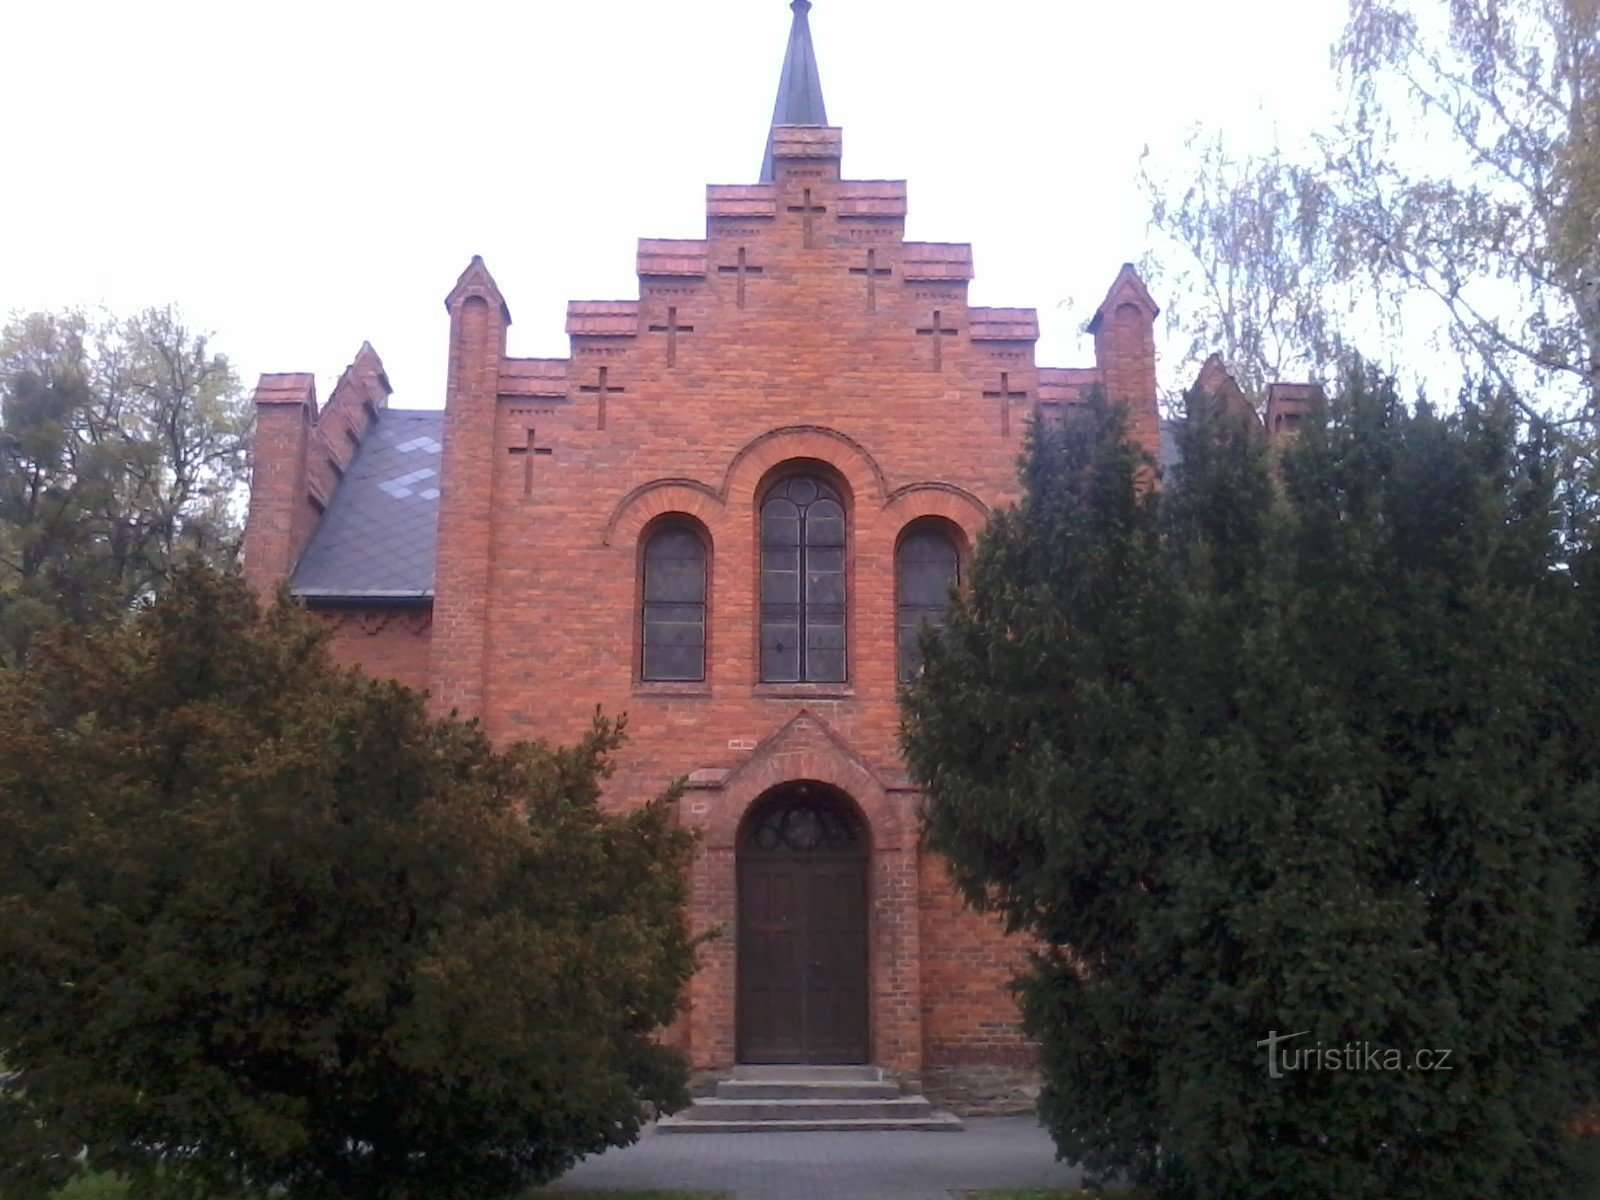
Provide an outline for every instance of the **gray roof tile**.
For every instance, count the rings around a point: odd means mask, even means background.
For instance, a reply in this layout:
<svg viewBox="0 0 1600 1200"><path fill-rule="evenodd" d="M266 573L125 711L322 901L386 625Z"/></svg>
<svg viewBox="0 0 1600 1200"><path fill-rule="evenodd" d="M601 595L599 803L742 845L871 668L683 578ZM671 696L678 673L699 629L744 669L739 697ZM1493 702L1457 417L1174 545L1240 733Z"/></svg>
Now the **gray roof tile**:
<svg viewBox="0 0 1600 1200"><path fill-rule="evenodd" d="M344 475L292 578L293 594L314 599L421 599L433 596L436 536L443 429L443 412L390 410L381 412Z"/></svg>

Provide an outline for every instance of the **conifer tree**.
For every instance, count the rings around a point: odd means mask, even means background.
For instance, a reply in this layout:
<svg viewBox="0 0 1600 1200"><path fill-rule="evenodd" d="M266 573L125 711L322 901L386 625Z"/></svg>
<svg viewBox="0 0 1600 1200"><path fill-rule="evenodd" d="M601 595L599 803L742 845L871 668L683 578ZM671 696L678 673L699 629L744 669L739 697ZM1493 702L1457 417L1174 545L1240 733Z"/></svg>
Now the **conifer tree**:
<svg viewBox="0 0 1600 1200"><path fill-rule="evenodd" d="M1596 910L1596 568L1575 492L1557 486L1549 447L1518 439L1513 407L1501 397L1475 396L1450 416L1402 405L1382 381L1358 378L1318 421L1284 448L1192 397L1177 475L1148 493L1115 413L1101 406L1060 433L1035 433L1024 462L1025 499L993 522L944 627L925 636L925 674L906 696L904 744L913 775L928 790L927 831L968 896L1039 946L1020 987L1026 1025L1042 1044L1042 1114L1063 1154L1100 1175L1124 1175L1170 1200L1300 1198L1507 1200L1572 1194L1565 1128L1595 1097Z"/></svg>
<svg viewBox="0 0 1600 1200"><path fill-rule="evenodd" d="M262 615L238 579L185 567L171 594L128 625L102 634L61 634L0 680L0 962L0 1056L13 1073L0 1079L0 1190L11 1200L40 1196L60 1181L81 1148L95 1167L129 1176L138 1195L184 1188L214 1196L274 1191L292 1198L499 1197L554 1176L585 1154L633 1140L650 1105L669 1109L686 1101L685 1066L654 1032L673 1020L694 959L684 915L691 836L677 826L670 793L622 816L602 812L597 799L622 727L597 717L592 733L570 748L531 743L496 751L473 724L429 718L418 693L330 666L316 620L284 602Z"/></svg>

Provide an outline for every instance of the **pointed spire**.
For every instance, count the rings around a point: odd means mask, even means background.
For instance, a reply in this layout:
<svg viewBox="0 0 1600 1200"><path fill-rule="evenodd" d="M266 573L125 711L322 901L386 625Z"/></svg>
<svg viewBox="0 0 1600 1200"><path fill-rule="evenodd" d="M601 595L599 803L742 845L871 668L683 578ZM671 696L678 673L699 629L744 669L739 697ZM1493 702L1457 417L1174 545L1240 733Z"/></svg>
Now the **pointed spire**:
<svg viewBox="0 0 1600 1200"><path fill-rule="evenodd" d="M817 61L810 30L808 14L812 6L811 0L792 0L793 20L772 121L773 130L780 126L824 126L828 123ZM771 182L773 178L772 138L769 132L760 181Z"/></svg>

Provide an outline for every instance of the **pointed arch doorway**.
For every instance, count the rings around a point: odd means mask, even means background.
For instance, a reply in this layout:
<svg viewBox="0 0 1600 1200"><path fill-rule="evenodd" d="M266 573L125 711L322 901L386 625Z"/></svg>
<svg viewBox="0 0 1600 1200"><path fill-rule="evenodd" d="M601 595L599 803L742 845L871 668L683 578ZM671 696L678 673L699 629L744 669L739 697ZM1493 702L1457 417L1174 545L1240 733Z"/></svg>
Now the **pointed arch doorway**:
<svg viewBox="0 0 1600 1200"><path fill-rule="evenodd" d="M740 1063L865 1063L868 1059L868 889L870 854L865 825L851 799L833 787L815 782L794 782L771 789L750 807L738 841L737 1050Z"/></svg>

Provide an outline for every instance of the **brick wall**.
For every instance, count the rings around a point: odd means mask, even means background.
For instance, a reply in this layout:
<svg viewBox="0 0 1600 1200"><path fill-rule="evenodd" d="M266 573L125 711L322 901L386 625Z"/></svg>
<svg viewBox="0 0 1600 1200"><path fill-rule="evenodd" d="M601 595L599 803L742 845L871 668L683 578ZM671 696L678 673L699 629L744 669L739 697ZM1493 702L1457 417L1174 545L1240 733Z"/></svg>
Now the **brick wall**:
<svg viewBox="0 0 1600 1200"><path fill-rule="evenodd" d="M342 476L377 414L386 406L391 389L378 354L365 342L319 413L312 374L262 374L253 397L256 413L252 445L252 478L242 557L243 575L260 593L269 594L279 581L291 576Z"/></svg>
<svg viewBox="0 0 1600 1200"><path fill-rule="evenodd" d="M368 674L393 679L419 690L427 690L429 683L432 615L428 607L385 608L322 608L317 611L329 629L329 648L336 662L344 666L361 666Z"/></svg>
<svg viewBox="0 0 1600 1200"><path fill-rule="evenodd" d="M314 377L308 374L263 374L254 393L256 412L252 444L252 466L250 500L242 552L243 573L253 587L265 595L290 574L313 529L319 511L314 508L307 487L307 453L316 413Z"/></svg>
<svg viewBox="0 0 1600 1200"><path fill-rule="evenodd" d="M493 280L479 258L474 258L445 303L451 319L436 577L431 675L434 702L439 711L460 710L464 716L482 713L489 608L501 598L490 594L492 573L491 542L496 496L496 428L496 396L510 314Z"/></svg>
<svg viewBox="0 0 1600 1200"><path fill-rule="evenodd" d="M1033 1046L1020 1029L1016 1004L1009 986L1026 964L1028 947L1022 939L1005 937L996 918L971 911L959 897L943 863L936 855L923 855L919 884L924 964L922 1010L925 1064L932 1069L984 1064L1029 1066L1034 1060Z"/></svg>
<svg viewBox="0 0 1600 1200"><path fill-rule="evenodd" d="M1075 402L1096 382L1131 405L1136 433L1156 451L1152 304L1130 267L1120 274L1095 321L1096 364L1058 370L1037 365L1033 311L970 306L970 247L905 241L905 185L842 180L837 129L779 129L774 184L709 188L706 239L639 243L640 298L572 303L569 359L507 359L508 306L483 263L475 258L446 302L451 320L436 584L431 631L376 612L340 614L334 630L337 655L409 681L426 678L438 709L481 717L491 737L577 738L597 705L629 717L630 736L605 802L635 804L680 776L692 776L682 817L707 832L693 882L696 929L733 926L738 821L767 787L802 777L839 787L861 808L874 848L871 920L873 1058L907 1078L968 1063L1014 1066L1029 1060L1005 983L1021 954L989 921L962 910L938 865L921 857L915 841L915 795L898 756L895 550L907 527L929 517L948 522L970 546L994 510L1017 499L1016 462L1028 420ZM848 536L848 684L762 684L758 672L758 506L771 483L798 469L826 478L846 500ZM698 684L655 684L639 680L640 536L663 517L695 524L709 545L708 676ZM700 1069L724 1067L734 1055L734 938L709 944L686 1017L670 1032ZM258 509L277 523L299 481L278 486L279 434L266 427Z"/></svg>

